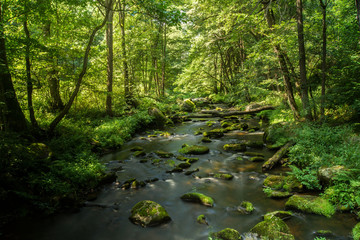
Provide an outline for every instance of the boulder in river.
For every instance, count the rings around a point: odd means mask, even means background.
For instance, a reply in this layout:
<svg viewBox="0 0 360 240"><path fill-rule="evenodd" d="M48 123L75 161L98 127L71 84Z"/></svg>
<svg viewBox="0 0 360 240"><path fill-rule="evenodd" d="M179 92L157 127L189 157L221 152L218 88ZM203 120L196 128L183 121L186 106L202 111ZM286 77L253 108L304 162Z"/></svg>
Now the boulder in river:
<svg viewBox="0 0 360 240"><path fill-rule="evenodd" d="M255 157L251 157L250 160L250 161L255 162L261 162L265 161L265 158L261 156L253 156Z"/></svg>
<svg viewBox="0 0 360 240"><path fill-rule="evenodd" d="M318 170L318 178L321 184L321 185L326 187L330 185L331 185L333 178L338 174L342 172L349 171L344 166L336 165L337 166L327 167L323 167Z"/></svg>
<svg viewBox="0 0 360 240"><path fill-rule="evenodd" d="M241 235L240 234L237 230L229 228L227 228L215 233L210 234L212 235L210 236L215 239L224 240L239 240L241 239Z"/></svg>
<svg viewBox="0 0 360 240"><path fill-rule="evenodd" d="M194 145L192 146L186 145L178 151L182 154L190 154L199 155L209 153L209 148L205 146Z"/></svg>
<svg viewBox="0 0 360 240"><path fill-rule="evenodd" d="M214 175L214 178L226 180L232 180L234 176L232 174L224 173L218 173Z"/></svg>
<svg viewBox="0 0 360 240"><path fill-rule="evenodd" d="M131 148L130 151L134 152L139 151L144 151L143 147L139 146L135 146Z"/></svg>
<svg viewBox="0 0 360 240"><path fill-rule="evenodd" d="M293 215L294 214L290 211L273 211L275 212L268 213L264 215L264 220L270 219L275 216L276 217L281 218L279 219L285 220L291 218Z"/></svg>
<svg viewBox="0 0 360 240"><path fill-rule="evenodd" d="M133 155L136 157L142 157L146 155L147 154L143 151L135 151Z"/></svg>
<svg viewBox="0 0 360 240"><path fill-rule="evenodd" d="M214 201L212 198L201 193L195 192L190 192L192 193L187 193L182 196L181 197L182 200L190 202L199 203L206 206L213 207Z"/></svg>
<svg viewBox="0 0 360 240"><path fill-rule="evenodd" d="M141 225L142 227L153 226L159 225L171 221L171 219L164 207L163 207L159 204L155 202L147 200L145 200L138 203L133 207L131 211L131 216L128 218L135 224Z"/></svg>
<svg viewBox="0 0 360 240"><path fill-rule="evenodd" d="M270 189L272 188L265 187L263 190L267 197L277 199L285 198L289 197L293 195L294 194L286 191L281 191Z"/></svg>
<svg viewBox="0 0 360 240"><path fill-rule="evenodd" d="M253 204L251 202L247 201L243 201L237 208L237 211L242 214L251 214L254 210Z"/></svg>
<svg viewBox="0 0 360 240"><path fill-rule="evenodd" d="M203 215L199 215L197 218L197 222L200 224L203 224L208 225L208 223L207 223L205 215L201 214Z"/></svg>
<svg viewBox="0 0 360 240"><path fill-rule="evenodd" d="M262 238L260 239L268 239L287 240L295 240L294 236L290 233L290 229L289 228L285 222L279 218L275 216L272 216L259 223L253 227L249 232L256 233Z"/></svg>
<svg viewBox="0 0 360 240"><path fill-rule="evenodd" d="M204 137L200 140L205 143L209 143L213 141L208 137Z"/></svg>
<svg viewBox="0 0 360 240"><path fill-rule="evenodd" d="M203 135L204 137L215 138L220 138L224 136L224 130L222 129L214 129L207 132L204 132Z"/></svg>
<svg viewBox="0 0 360 240"><path fill-rule="evenodd" d="M225 144L223 147L224 150L227 151L231 151L242 152L246 151L246 145L242 143L239 143L235 144Z"/></svg>
<svg viewBox="0 0 360 240"><path fill-rule="evenodd" d="M153 108L149 108L148 111L149 115L154 118L154 122L157 127L162 127L168 123L172 123L172 121L165 116L158 108L152 107Z"/></svg>
<svg viewBox="0 0 360 240"><path fill-rule="evenodd" d="M157 150L159 151L155 151L155 154L162 158L169 158L173 156L175 154L171 153L165 151Z"/></svg>
<svg viewBox="0 0 360 240"><path fill-rule="evenodd" d="M301 192L303 189L303 185L293 176L272 175L271 175L269 175L264 181L264 186L276 190L283 190L289 192Z"/></svg>
<svg viewBox="0 0 360 240"><path fill-rule="evenodd" d="M335 212L335 207L327 200L323 198L315 196L309 195L295 195L291 197L288 200L285 205L287 209L293 209L308 213L311 213L321 215L328 217L331 217Z"/></svg>
<svg viewBox="0 0 360 240"><path fill-rule="evenodd" d="M192 112L194 111L196 107L195 103L190 100L191 99L187 99L181 104L180 109L181 107L181 111L188 112Z"/></svg>

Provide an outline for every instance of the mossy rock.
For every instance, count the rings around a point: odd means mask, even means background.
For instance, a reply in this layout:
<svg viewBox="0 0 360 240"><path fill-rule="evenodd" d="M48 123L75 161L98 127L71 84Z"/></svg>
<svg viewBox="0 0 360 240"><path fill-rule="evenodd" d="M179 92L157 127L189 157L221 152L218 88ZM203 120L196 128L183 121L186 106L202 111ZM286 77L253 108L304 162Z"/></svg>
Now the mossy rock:
<svg viewBox="0 0 360 240"><path fill-rule="evenodd" d="M326 187L330 185L331 185L333 179L340 173L348 171L348 169L343 166L337 165L336 166L328 167L323 167L318 170L318 178L321 184L321 185Z"/></svg>
<svg viewBox="0 0 360 240"><path fill-rule="evenodd" d="M200 140L205 143L209 143L213 141L208 137L204 137Z"/></svg>
<svg viewBox="0 0 360 240"><path fill-rule="evenodd" d="M357 224L356 224L352 231L352 235L354 240L360 240L360 223L359 223Z"/></svg>
<svg viewBox="0 0 360 240"><path fill-rule="evenodd" d="M141 157L146 156L146 153L143 151L135 151L133 155L133 156L137 157Z"/></svg>
<svg viewBox="0 0 360 240"><path fill-rule="evenodd" d="M35 156L33 157L39 160L43 160L50 159L52 155L52 151L50 149L46 144L42 143L33 143L28 147L29 153L30 153Z"/></svg>
<svg viewBox="0 0 360 240"><path fill-rule="evenodd" d="M225 180L232 180L234 176L231 174L222 173L218 173L214 175L214 178Z"/></svg>
<svg viewBox="0 0 360 240"><path fill-rule="evenodd" d="M249 156L260 157L264 157L264 154L255 152L245 152L244 155Z"/></svg>
<svg viewBox="0 0 360 240"><path fill-rule="evenodd" d="M130 151L135 152L140 151L144 151L143 147L139 146L135 146L131 148Z"/></svg>
<svg viewBox="0 0 360 240"><path fill-rule="evenodd" d="M254 210L253 204L251 202L247 201L243 201L237 208L237 211L242 214L251 214Z"/></svg>
<svg viewBox="0 0 360 240"><path fill-rule="evenodd" d="M155 154L162 158L169 158L174 156L174 154L172 153L167 152L159 150L154 152L156 153Z"/></svg>
<svg viewBox="0 0 360 240"><path fill-rule="evenodd" d="M212 127L215 123L216 125L216 121L207 121L206 124L208 127Z"/></svg>
<svg viewBox="0 0 360 240"><path fill-rule="evenodd" d="M227 228L215 233L213 233L212 232L211 237L217 240L239 240L241 239L241 235L240 234L237 230L229 228Z"/></svg>
<svg viewBox="0 0 360 240"><path fill-rule="evenodd" d="M191 164L188 162L185 162L178 164L177 167L182 169L186 169L191 167Z"/></svg>
<svg viewBox="0 0 360 240"><path fill-rule="evenodd" d="M270 175L264 180L263 184L265 187L269 187L273 189L279 190L283 187L285 179L285 176L277 175Z"/></svg>
<svg viewBox="0 0 360 240"><path fill-rule="evenodd" d="M293 209L308 213L311 213L325 216L327 217L331 217L335 212L335 207L327 200L320 197L318 197L310 195L295 195L291 197L288 200L285 205L287 209Z"/></svg>
<svg viewBox="0 0 360 240"><path fill-rule="evenodd" d="M188 158L187 162L191 164L196 162L199 161L199 158Z"/></svg>
<svg viewBox="0 0 360 240"><path fill-rule="evenodd" d="M196 172L199 172L201 170L198 168L194 170L189 170L185 172L185 175L190 175Z"/></svg>
<svg viewBox="0 0 360 240"><path fill-rule="evenodd" d="M145 187L146 185L147 184L143 181L138 181L136 180L131 183L131 188L133 189L137 189L141 187Z"/></svg>
<svg viewBox="0 0 360 240"><path fill-rule="evenodd" d="M158 108L153 107L148 109L148 114L154 119L153 123L158 127L162 127L168 123L173 122L165 116Z"/></svg>
<svg viewBox="0 0 360 240"><path fill-rule="evenodd" d="M131 215L129 219L134 223L138 225L140 225L144 227L151 226L156 226L171 221L171 219L164 207L163 207L159 204L155 202L147 200L145 200L138 203L133 207L131 211Z"/></svg>
<svg viewBox="0 0 360 240"><path fill-rule="evenodd" d="M282 191L274 190L270 188L267 187L263 189L263 190L267 197L277 199L285 198L289 197L293 195L294 194L286 191Z"/></svg>
<svg viewBox="0 0 360 240"><path fill-rule="evenodd" d="M222 129L214 129L207 132L204 132L203 135L204 137L215 138L220 138L224 136L224 130Z"/></svg>
<svg viewBox="0 0 360 240"><path fill-rule="evenodd" d="M181 111L188 112L192 112L194 111L196 107L195 103L190 100L191 99L186 99L181 105L180 107Z"/></svg>
<svg viewBox="0 0 360 240"><path fill-rule="evenodd" d="M236 158L237 160L242 161L245 159L241 156L240 156Z"/></svg>
<svg viewBox="0 0 360 240"><path fill-rule="evenodd" d="M226 121L222 121L221 123L221 127L223 128L227 128L233 125L232 124L232 123Z"/></svg>
<svg viewBox="0 0 360 240"><path fill-rule="evenodd" d="M293 191L297 192L301 192L303 189L303 185L293 176L270 175L269 175L264 181L264 186L267 187L271 188L275 190L284 190L288 192L293 192Z"/></svg>
<svg viewBox="0 0 360 240"><path fill-rule="evenodd" d="M224 150L227 151L243 152L246 151L246 145L241 143L237 144L225 144L223 147Z"/></svg>
<svg viewBox="0 0 360 240"><path fill-rule="evenodd" d="M157 165L161 163L163 160L161 159L153 159L152 162L153 165Z"/></svg>
<svg viewBox="0 0 360 240"><path fill-rule="evenodd" d="M191 154L198 155L205 154L209 153L209 148L205 146L202 146L195 145L191 146L186 146L179 150L179 153L184 154Z"/></svg>
<svg viewBox="0 0 360 240"><path fill-rule="evenodd" d="M303 186L300 181L299 182L295 176L287 176L285 179L285 183L283 187L284 190L290 192L302 192L304 187Z"/></svg>
<svg viewBox="0 0 360 240"><path fill-rule="evenodd" d="M260 148L260 149L264 147L264 143L261 141L247 141L246 144L247 147L256 148Z"/></svg>
<svg viewBox="0 0 360 240"><path fill-rule="evenodd" d="M213 207L214 201L212 198L201 193L193 192L189 193L187 193L182 196L181 197L182 200L190 202L199 203L206 206Z"/></svg>
<svg viewBox="0 0 360 240"><path fill-rule="evenodd" d="M264 157L260 156L253 156L255 157L251 157L250 160L250 161L255 162L261 162L265 161Z"/></svg>
<svg viewBox="0 0 360 240"><path fill-rule="evenodd" d="M287 240L295 240L294 236L290 233L290 229L289 228L284 221L279 218L275 216L272 216L254 226L250 231L250 232L258 234L262 239L266 239Z"/></svg>
<svg viewBox="0 0 360 240"><path fill-rule="evenodd" d="M208 223L207 223L205 215L201 214L203 215L199 215L197 218L197 223L202 224L208 225Z"/></svg>
<svg viewBox="0 0 360 240"><path fill-rule="evenodd" d="M285 220L291 218L293 215L294 214L290 211L273 211L275 212L268 213L264 215L264 220L271 220L271 218L275 216L276 217L281 218L279 219Z"/></svg>

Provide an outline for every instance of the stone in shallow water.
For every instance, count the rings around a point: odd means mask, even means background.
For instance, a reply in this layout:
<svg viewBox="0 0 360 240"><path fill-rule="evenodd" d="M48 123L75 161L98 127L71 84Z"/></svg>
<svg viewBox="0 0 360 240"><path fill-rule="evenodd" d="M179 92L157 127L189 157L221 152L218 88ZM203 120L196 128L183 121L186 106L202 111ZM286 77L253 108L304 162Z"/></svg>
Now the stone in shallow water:
<svg viewBox="0 0 360 240"><path fill-rule="evenodd" d="M271 212L264 215L264 220L270 219L271 221L271 218L275 216L276 217L281 218L279 219L285 220L291 218L293 215L293 213L289 211L273 211L275 212Z"/></svg>
<svg viewBox="0 0 360 240"><path fill-rule="evenodd" d="M330 202L323 198L310 195L295 195L291 197L288 200L285 205L287 209L293 209L308 213L311 213L321 215L328 217L331 217L335 212L335 208Z"/></svg>
<svg viewBox="0 0 360 240"><path fill-rule="evenodd" d="M182 154L190 154L199 155L209 153L209 148L205 146L200 146L196 145L190 146L187 145L185 146L178 151Z"/></svg>
<svg viewBox="0 0 360 240"><path fill-rule="evenodd" d="M165 209L159 204L155 202L147 200L145 200L138 203L133 207L131 211L131 216L128 218L135 224L140 225L144 227L151 226L156 226L171 221L171 219L169 215Z"/></svg>
<svg viewBox="0 0 360 240"><path fill-rule="evenodd" d="M221 173L217 173L219 174L215 174L214 177L214 178L226 180L230 180L233 179L234 176L231 174Z"/></svg>
<svg viewBox="0 0 360 240"><path fill-rule="evenodd" d="M225 240L240 240L241 238L240 234L237 230L229 228L227 228L212 234L211 235L214 239Z"/></svg>
<svg viewBox="0 0 360 240"><path fill-rule="evenodd" d="M254 226L249 232L256 233L260 236L265 239L288 240L295 240L294 236L290 233L290 229L289 228L284 221L279 218L275 216L272 216Z"/></svg>
<svg viewBox="0 0 360 240"><path fill-rule="evenodd" d="M244 144L239 143L241 144L225 144L223 147L224 150L227 151L231 151L242 152L246 151L246 145Z"/></svg>
<svg viewBox="0 0 360 240"><path fill-rule="evenodd" d="M189 193L187 193L182 196L181 197L182 200L190 202L199 203L206 206L213 207L214 201L212 198L201 193L193 192Z"/></svg>
<svg viewBox="0 0 360 240"><path fill-rule="evenodd" d="M247 201L243 201L240 205L240 206L237 207L237 211L241 214L251 214L254 210L253 204L252 203Z"/></svg>
<svg viewBox="0 0 360 240"><path fill-rule="evenodd" d="M166 151L157 150L159 151L155 151L155 154L162 158L169 158L173 156L173 153L165 152Z"/></svg>
<svg viewBox="0 0 360 240"><path fill-rule="evenodd" d="M197 221L199 224L203 224L208 225L208 223L207 223L205 215L200 215L197 217Z"/></svg>

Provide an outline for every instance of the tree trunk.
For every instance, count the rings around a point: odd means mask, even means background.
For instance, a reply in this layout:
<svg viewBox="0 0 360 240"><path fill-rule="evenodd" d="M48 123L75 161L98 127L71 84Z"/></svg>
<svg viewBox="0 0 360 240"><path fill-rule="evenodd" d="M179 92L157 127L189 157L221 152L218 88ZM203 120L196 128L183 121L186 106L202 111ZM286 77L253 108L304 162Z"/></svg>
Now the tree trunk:
<svg viewBox="0 0 360 240"><path fill-rule="evenodd" d="M126 44L125 21L126 11L125 13L126 1L124 0L119 2L120 11L119 14L120 20L119 18L120 23L121 33L121 39L122 55L123 69L124 85L124 89L125 101L130 104L132 97L131 87L130 85L129 74L127 58Z"/></svg>
<svg viewBox="0 0 360 240"><path fill-rule="evenodd" d="M107 23L106 35L107 51L107 86L106 107L106 111L107 115L112 116L113 116L112 103L113 83L113 12L112 8L113 6L109 4L113 2L108 0L107 0L106 5L106 7L111 9L109 13L109 15Z"/></svg>
<svg viewBox="0 0 360 240"><path fill-rule="evenodd" d="M326 21L327 9L326 11L327 5L327 0L325 0L324 4L323 0L319 0L322 10L322 17L323 15L322 22L322 42L323 40L322 47L322 70L321 99L320 114L323 119L324 115L325 104L326 84L326 79L327 65L326 61L327 53L326 55L327 47L327 26Z"/></svg>
<svg viewBox="0 0 360 240"><path fill-rule="evenodd" d="M83 78L87 71L89 54L91 49L91 46L94 40L96 33L102 28L103 28L106 23L107 22L110 11L109 7L106 11L106 15L102 23L93 30L91 34L84 54L82 71L80 73L76 83L75 89L70 98L68 102L65 106L64 108L59 114L51 123L49 127L49 133L53 132L56 127L59 123L69 111L80 89L80 88ZM112 0L109 1L112 2Z"/></svg>
<svg viewBox="0 0 360 240"><path fill-rule="evenodd" d="M18 101L16 95L8 65L6 50L3 16L3 11L7 9L5 9L5 3L1 1L0 6L0 130L7 131L12 131L21 132L27 130L27 123Z"/></svg>
<svg viewBox="0 0 360 240"><path fill-rule="evenodd" d="M300 77L300 94L304 111L305 111L305 116L307 120L312 120L312 116L309 102L308 89L307 79L306 72L306 60L305 43L304 39L303 20L303 9L302 0L296 0L297 10L297 23L299 55Z"/></svg>
<svg viewBox="0 0 360 240"><path fill-rule="evenodd" d="M357 14L357 20L359 27L359 31L360 29L360 0L356 0L356 4Z"/></svg>
<svg viewBox="0 0 360 240"><path fill-rule="evenodd" d="M35 129L39 127L36 120L34 111L33 106L32 96L33 90L33 84L31 76L31 71L30 52L30 41L31 41L29 32L28 27L27 16L23 24L26 37L25 55L26 67L26 76L27 82L26 80L27 86L27 99L29 112L30 120L32 125Z"/></svg>
<svg viewBox="0 0 360 240"><path fill-rule="evenodd" d="M162 48L163 52L162 71L162 81L161 88L162 86L161 92L161 96L164 97L165 93L165 80L166 61L166 52L167 36L166 37L167 31L167 27L165 22L164 24L164 32L163 49Z"/></svg>

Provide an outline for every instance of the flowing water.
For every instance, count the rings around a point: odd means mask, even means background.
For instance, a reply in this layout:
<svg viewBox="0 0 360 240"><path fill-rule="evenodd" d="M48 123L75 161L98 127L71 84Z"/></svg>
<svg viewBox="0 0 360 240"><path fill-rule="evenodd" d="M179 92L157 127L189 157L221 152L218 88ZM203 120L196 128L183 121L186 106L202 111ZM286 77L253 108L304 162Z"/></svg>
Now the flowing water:
<svg viewBox="0 0 360 240"><path fill-rule="evenodd" d="M262 184L266 176L261 170L261 163L251 163L245 155L243 162L236 159L243 154L223 151L223 145L227 143L234 143L240 140L262 140L262 132L258 131L251 133L237 131L229 133L221 139L215 139L210 143L201 143L201 135L195 137L194 133L200 129L205 131L209 129L205 121L198 120L184 123L168 130L172 135L164 137L149 137L143 133L124 145L121 151L104 156L102 160L110 168L123 167L117 172L118 182L105 187L94 202L83 208L78 213L58 215L50 218L20 224L13 230L18 232L16 239L37 240L148 240L203 240L208 239L209 233L221 230L225 228L233 228L244 234L262 220L262 216L268 212L284 209L285 200L275 200L266 198L262 190ZM331 230L337 236L330 239L350 239L351 229L356 223L354 218L349 214L337 214L331 219L309 214L296 213L294 217L286 221L296 239L314 239L314 232L320 230ZM141 146L148 154L147 158L158 158L153 152L157 150L162 150L178 155L178 151L184 143L191 145L195 144L208 146L211 151L207 154L198 156L200 161L192 164L191 170L199 167L200 171L190 176L180 173L165 173L173 168L172 164L181 162L173 158L165 159L156 166L152 162L140 163L141 158L136 158L130 150L136 146ZM128 218L132 207L138 202L143 200L152 200L162 205L168 212L172 219L169 223L157 227L143 228L130 222ZM197 191L212 197L216 203L213 208L182 201L179 196L192 191ZM123 182L131 178L141 181L157 178L158 181L152 182L141 188L124 190L120 187ZM244 200L253 202L255 209L251 215L240 215L235 208ZM225 172L233 174L234 178L229 181L210 178L209 173ZM248 151L264 153L266 159L272 156L274 152L264 149L248 149ZM195 219L201 214L205 215L209 225L199 225Z"/></svg>

